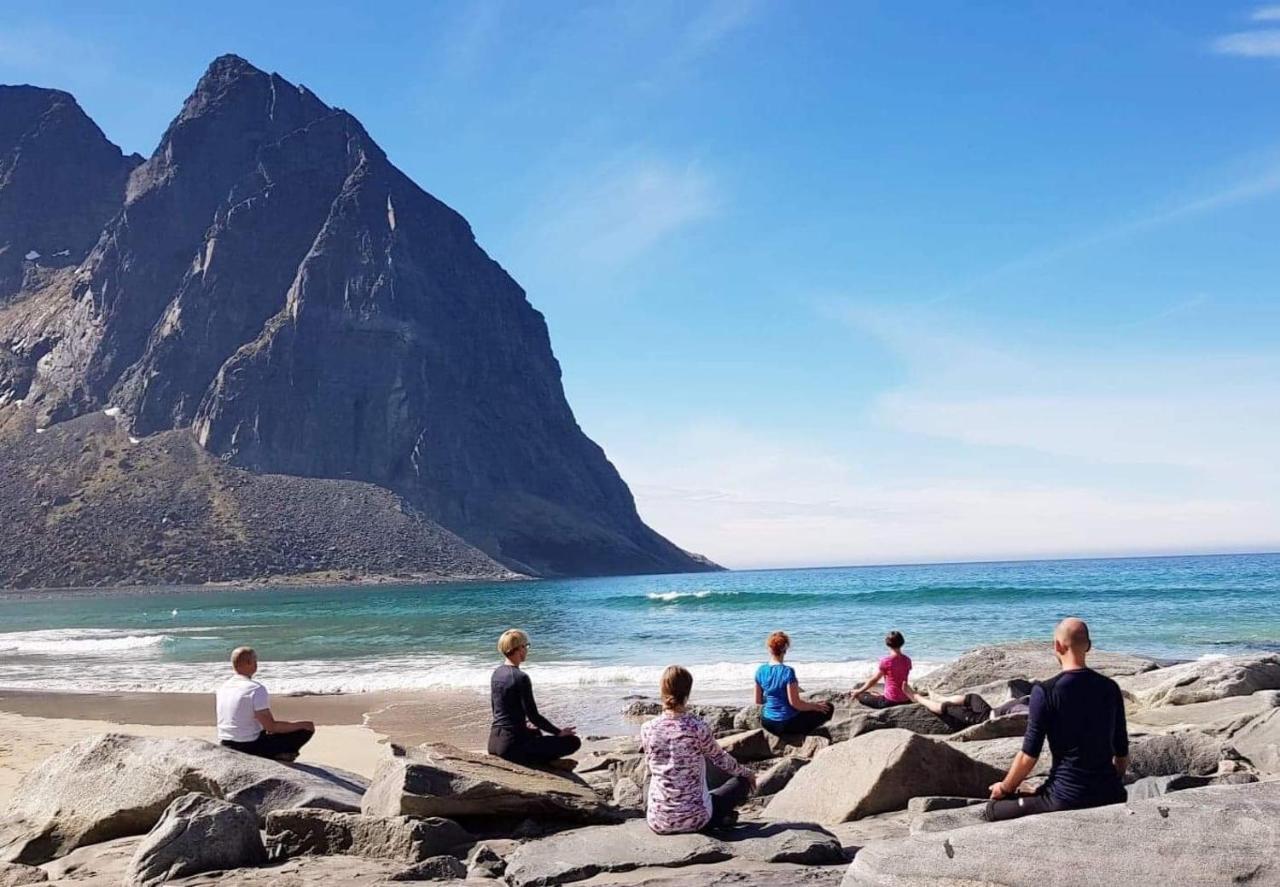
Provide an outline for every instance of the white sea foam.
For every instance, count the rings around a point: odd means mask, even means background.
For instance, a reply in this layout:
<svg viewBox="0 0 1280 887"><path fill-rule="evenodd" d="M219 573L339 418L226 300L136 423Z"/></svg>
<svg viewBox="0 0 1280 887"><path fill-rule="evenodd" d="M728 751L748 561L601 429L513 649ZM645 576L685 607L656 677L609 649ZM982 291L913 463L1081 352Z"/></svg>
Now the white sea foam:
<svg viewBox="0 0 1280 887"><path fill-rule="evenodd" d="M702 599L713 596L719 597L728 596L735 596L739 593L735 591L718 591L700 590L702 591L680 592L675 591L659 593L653 592L646 594L647 600L665 602L673 602L683 599Z"/></svg>
<svg viewBox="0 0 1280 887"><path fill-rule="evenodd" d="M101 629L55 629L21 632L0 633L0 654L51 656L93 656L129 651L139 651L160 648L170 640L169 635L157 633L138 633Z"/></svg>
<svg viewBox="0 0 1280 887"><path fill-rule="evenodd" d="M273 692L323 694L402 690L487 690L494 662L440 655L409 655L376 659L279 661L263 661L261 676ZM79 651L66 661L41 663L38 672L19 662L0 662L0 686L16 689L71 690L110 692L145 691L169 692L208 692L226 676L225 662L162 662L153 658L113 657L110 663L92 659L88 651ZM665 665L596 664L576 662L529 663L526 669L539 689L588 690L653 694ZM870 659L835 662L793 662L804 689L848 688L868 676L876 664ZM748 693L759 661L743 662L688 663L700 693L721 692ZM938 665L920 662L912 673L922 677ZM164 642L166 634L146 637ZM0 634L0 655L6 649ZM123 647L106 652L122 652L129 648Z"/></svg>

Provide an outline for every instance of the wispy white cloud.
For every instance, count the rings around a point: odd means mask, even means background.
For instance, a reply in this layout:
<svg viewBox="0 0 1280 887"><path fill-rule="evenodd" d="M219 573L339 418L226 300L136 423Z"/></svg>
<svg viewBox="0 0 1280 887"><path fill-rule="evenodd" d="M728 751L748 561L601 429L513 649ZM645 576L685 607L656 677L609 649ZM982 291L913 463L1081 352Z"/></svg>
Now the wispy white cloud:
<svg viewBox="0 0 1280 887"><path fill-rule="evenodd" d="M1280 5L1272 5L1256 8L1249 17L1255 21L1280 21Z"/></svg>
<svg viewBox="0 0 1280 887"><path fill-rule="evenodd" d="M1238 32L1224 35L1215 39L1212 44L1213 51L1220 54L1253 58L1280 58L1280 30L1275 29Z"/></svg>
<svg viewBox="0 0 1280 887"><path fill-rule="evenodd" d="M1045 267L1097 247L1121 241L1216 212L1243 205L1280 194L1280 159L1275 159L1274 152L1265 162L1233 182L1206 193L1184 197L1165 206L1154 208L1132 219L1104 224L1078 237L1037 250L999 265L956 288L933 298L927 303L935 305L972 294L989 285L1017 274Z"/></svg>
<svg viewBox="0 0 1280 887"><path fill-rule="evenodd" d="M677 162L630 152L571 182L561 182L557 193L537 205L516 239L515 253L521 263L545 266L549 264L569 275L592 274L616 270L634 261L679 232L714 215L720 201L715 179L699 162Z"/></svg>

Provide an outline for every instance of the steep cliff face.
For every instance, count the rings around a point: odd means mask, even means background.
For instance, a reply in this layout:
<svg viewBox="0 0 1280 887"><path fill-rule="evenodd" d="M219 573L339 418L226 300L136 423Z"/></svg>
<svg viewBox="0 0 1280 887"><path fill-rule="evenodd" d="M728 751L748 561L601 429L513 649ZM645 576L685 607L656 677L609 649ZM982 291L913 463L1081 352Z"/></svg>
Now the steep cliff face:
<svg viewBox="0 0 1280 887"><path fill-rule="evenodd" d="M188 427L207 450L251 471L370 482L396 492L415 508L514 569L543 576L714 569L643 525L625 484L600 449L578 428L566 399L544 321L518 285L477 245L467 221L402 175L350 114L330 108L306 90L228 55L213 63L149 160L133 170L121 205L76 270L25 287L23 313L0 314L0 376L7 359L27 366L26 405L49 423L112 406L138 437Z"/></svg>
<svg viewBox="0 0 1280 887"><path fill-rule="evenodd" d="M110 142L67 92L28 86L0 86L0 305L17 293L27 273L79 264L99 236L104 224L117 212L123 200L126 178L142 158L125 156Z"/></svg>

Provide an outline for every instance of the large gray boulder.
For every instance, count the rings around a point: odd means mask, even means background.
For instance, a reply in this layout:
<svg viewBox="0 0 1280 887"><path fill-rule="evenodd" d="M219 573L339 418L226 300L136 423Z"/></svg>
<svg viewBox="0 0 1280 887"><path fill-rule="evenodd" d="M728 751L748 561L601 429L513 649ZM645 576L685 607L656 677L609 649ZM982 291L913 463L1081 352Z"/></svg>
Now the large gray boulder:
<svg viewBox="0 0 1280 887"><path fill-rule="evenodd" d="M1028 714L1015 714L1002 717L989 719L956 732L947 737L948 741L962 743L1024 736L1029 721Z"/></svg>
<svg viewBox="0 0 1280 887"><path fill-rule="evenodd" d="M525 767L491 756L463 751L445 744L429 744L408 750L406 754L383 761L363 799L362 812L369 816L392 817L398 816L435 817L473 821L532 817L541 820L584 823L618 822L622 815L573 774L555 773Z"/></svg>
<svg viewBox="0 0 1280 887"><path fill-rule="evenodd" d="M1005 772L968 756L951 744L918 735L904 730L879 730L833 746L819 753L808 766L799 771L764 809L768 819L836 823L905 808L912 797L927 795L985 796L991 783L1000 779Z"/></svg>
<svg viewBox="0 0 1280 887"><path fill-rule="evenodd" d="M1220 762L1239 760L1240 754L1233 746L1207 734L1196 731L1184 731L1175 733L1147 735L1131 739L1128 775L1132 780L1145 777L1184 774L1195 776L1210 776L1219 772Z"/></svg>
<svg viewBox="0 0 1280 887"><path fill-rule="evenodd" d="M1130 803L1150 799L1174 792L1216 785L1240 785L1258 782L1256 774L1240 772L1211 776L1196 776L1184 774L1144 777L1126 786L1127 798Z"/></svg>
<svg viewBox="0 0 1280 887"><path fill-rule="evenodd" d="M635 820L619 826L603 826L567 831L520 846L507 862L506 876L512 887L538 887L575 882L606 873L630 872L638 869L680 867L735 859L761 863L829 864L844 859L839 839L817 825L796 823L750 824L706 834L655 835L643 820Z"/></svg>
<svg viewBox="0 0 1280 887"><path fill-rule="evenodd" d="M80 846L150 831L172 801L192 791L219 797L264 816L272 810L305 807L357 812L364 787L362 778L312 765L290 765L242 754L201 740L148 738L119 734L107 734L88 738L50 757L20 780L0 829L0 860L38 864L57 858Z"/></svg>
<svg viewBox="0 0 1280 887"><path fill-rule="evenodd" d="M1052 677L1060 671L1060 666L1054 656L1051 642L1046 639L1015 642L978 647L913 683L935 695L945 695L986 689L995 684L1017 678L1038 682ZM1089 657L1089 667L1112 677L1137 674L1157 668L1155 661L1140 657L1094 650Z"/></svg>
<svg viewBox="0 0 1280 887"><path fill-rule="evenodd" d="M1228 734L1231 745L1259 771L1270 775L1280 775L1280 709L1275 709L1245 720Z"/></svg>
<svg viewBox="0 0 1280 887"><path fill-rule="evenodd" d="M844 887L1044 887L1096 887L1101 884L1122 884L1126 887L1191 887L1247 883L1260 885L1280 883L1280 782L1196 789L1137 803L1038 816L872 843L861 850L846 874Z"/></svg>
<svg viewBox="0 0 1280 887"><path fill-rule="evenodd" d="M837 716L823 729L832 742L841 742L876 730L901 729L924 735L940 736L952 734L956 729L954 725L918 704L910 704L881 709L873 709L859 705L847 710L838 710Z"/></svg>
<svg viewBox="0 0 1280 887"><path fill-rule="evenodd" d="M142 887L167 883L174 879L208 871L232 869L257 865L266 861L266 853L258 829L258 817L252 811L238 805L202 794L191 793L176 799L164 812L160 819L138 846L124 880L125 886Z"/></svg>
<svg viewBox="0 0 1280 887"><path fill-rule="evenodd" d="M439 818L377 817L315 809L273 811L266 817L265 830L269 855L274 859L305 855L323 855L344 854L414 863L470 845L474 840L472 835L452 820Z"/></svg>
<svg viewBox="0 0 1280 887"><path fill-rule="evenodd" d="M1239 696L1248 696L1260 691L1280 689L1280 654L1257 654L1209 660L1198 660L1123 678L1120 682L1124 694L1141 706L1148 707L1195 704Z"/></svg>

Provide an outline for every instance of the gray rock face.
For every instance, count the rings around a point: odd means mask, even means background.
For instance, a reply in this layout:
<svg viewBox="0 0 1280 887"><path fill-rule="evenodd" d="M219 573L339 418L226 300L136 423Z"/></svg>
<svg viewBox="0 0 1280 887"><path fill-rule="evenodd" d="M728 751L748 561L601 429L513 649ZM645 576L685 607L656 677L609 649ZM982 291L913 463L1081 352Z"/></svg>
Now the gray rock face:
<svg viewBox="0 0 1280 887"><path fill-rule="evenodd" d="M782 790L802 767L808 764L810 760L800 757L793 756L783 758L759 775L756 794L762 797L773 795Z"/></svg>
<svg viewBox="0 0 1280 887"><path fill-rule="evenodd" d="M1128 774L1131 778L1185 774L1196 776L1208 776L1218 773L1220 761L1239 760L1240 754L1234 747L1206 734L1195 731L1183 731L1175 733L1139 737L1131 740Z"/></svg>
<svg viewBox="0 0 1280 887"><path fill-rule="evenodd" d="M272 810L303 806L358 811L363 785L359 778L307 765L289 765L245 755L196 739L154 739L107 733L82 741L53 756L21 779L7 813L0 846L0 860L36 864L55 859L81 846L150 831L173 801L193 791L225 799L265 817Z"/></svg>
<svg viewBox="0 0 1280 887"><path fill-rule="evenodd" d="M324 810L304 809L272 811L265 819L266 842L270 857L276 859L304 855L350 854L369 858L388 859L409 863L416 863L472 843L474 838L454 821L440 818L375 817Z"/></svg>
<svg viewBox="0 0 1280 887"><path fill-rule="evenodd" d="M148 887L202 872L252 866L266 862L266 853L258 829L258 819L255 813L241 806L193 792L176 799L164 812L160 819L138 846L124 881L127 886Z"/></svg>
<svg viewBox="0 0 1280 887"><path fill-rule="evenodd" d="M1003 771L970 758L952 745L903 730L879 730L833 746L819 753L809 765L798 772L764 809L768 819L836 823L905 808L912 797L930 795L986 796L989 785L1003 776Z"/></svg>
<svg viewBox="0 0 1280 887"><path fill-rule="evenodd" d="M1200 703L1137 709L1129 714L1128 721L1131 730L1162 730L1195 728L1203 731L1228 734L1239 726L1239 722L1273 710L1280 705L1280 691L1258 691L1246 696L1234 696Z"/></svg>
<svg viewBox="0 0 1280 887"><path fill-rule="evenodd" d="M721 748L728 752L734 759L743 764L767 760L775 755L775 750L771 742L772 737L760 728L741 733L737 733L721 738L717 741Z"/></svg>
<svg viewBox="0 0 1280 887"><path fill-rule="evenodd" d="M1246 720L1229 734L1231 744L1260 771L1267 774L1280 776L1280 708Z"/></svg>
<svg viewBox="0 0 1280 887"><path fill-rule="evenodd" d="M1265 654L1189 662L1126 678L1119 682L1127 695L1139 704L1147 707L1184 705L1209 702L1237 696L1248 696L1263 690L1280 690L1280 654Z"/></svg>
<svg viewBox="0 0 1280 887"><path fill-rule="evenodd" d="M1026 714L1017 714L988 720L959 731L947 737L948 741L960 743L1014 737L1021 737L1025 734L1029 719Z"/></svg>
<svg viewBox="0 0 1280 887"><path fill-rule="evenodd" d="M478 246L466 220L403 176L351 115L329 107L309 92L231 55L214 60L151 157L131 173L122 203L71 275L34 282L17 295L25 310L0 316L0 363L30 382L26 402L44 424L115 405L135 436L188 428L211 453L256 472L365 481L395 492L424 514L518 572L543 575L694 571L716 566L677 547L641 522L629 490L599 447L580 430L566 400L545 323L518 285Z"/></svg>
<svg viewBox="0 0 1280 887"><path fill-rule="evenodd" d="M977 884L1010 887L1041 887L1047 883L1064 887L1091 887L1103 883L1145 887L1280 883L1276 852L1280 847L1280 782L1251 785L1194 789L1147 801L1087 810L1045 815L873 843L860 850L844 879L844 887L969 887Z"/></svg>
<svg viewBox="0 0 1280 887"><path fill-rule="evenodd" d="M1178 791L1215 785L1237 785L1250 784L1258 781L1257 775L1249 773L1230 773L1217 776L1195 776L1183 774L1144 777L1134 782L1126 787L1129 802L1141 801Z"/></svg>
<svg viewBox="0 0 1280 887"><path fill-rule="evenodd" d="M1051 642L1047 639L978 647L964 654L955 661L927 675L918 682L919 687L943 695L972 691L1016 678L1037 681L1048 679L1059 672L1060 667L1054 657ZM1144 658L1095 650L1089 654L1089 666L1100 673L1114 677L1143 673L1156 668L1156 662Z"/></svg>
<svg viewBox="0 0 1280 887"><path fill-rule="evenodd" d="M834 719L823 729L833 742L841 742L876 730L889 729L904 729L918 734L939 736L952 734L955 728L952 724L917 703L877 710L858 705L845 716Z"/></svg>
<svg viewBox="0 0 1280 887"><path fill-rule="evenodd" d="M694 834L656 836L644 821L636 820L620 826L598 827L565 832L521 846L508 861L506 876L512 887L536 887L580 881L604 873L619 873L654 867L678 867L736 859L765 863L829 864L844 859L839 841L826 830L807 824L744 825L712 835Z"/></svg>
<svg viewBox="0 0 1280 887"><path fill-rule="evenodd" d="M25 275L39 276L41 270L78 264L97 240L100 230L122 206L126 179L141 158L123 156L119 148L110 143L67 92L30 86L0 86L0 305L21 288Z"/></svg>
<svg viewBox="0 0 1280 887"><path fill-rule="evenodd" d="M389 880L398 882L405 881L431 881L460 879L467 877L467 868L460 859L450 855L438 855L419 862L395 874Z"/></svg>
<svg viewBox="0 0 1280 887"><path fill-rule="evenodd" d="M620 821L621 812L609 805L581 780L571 776L523 767L495 757L467 752L440 743L408 750L405 756L388 759L381 764L363 800L363 812L369 816L442 817L466 822L533 817L542 820L587 823Z"/></svg>
<svg viewBox="0 0 1280 887"><path fill-rule="evenodd" d="M10 863L0 863L0 887L24 887L30 885L42 883L48 881L48 874L41 869L32 866Z"/></svg>

